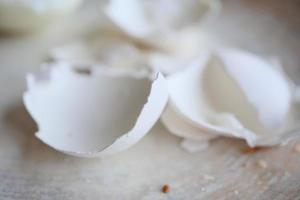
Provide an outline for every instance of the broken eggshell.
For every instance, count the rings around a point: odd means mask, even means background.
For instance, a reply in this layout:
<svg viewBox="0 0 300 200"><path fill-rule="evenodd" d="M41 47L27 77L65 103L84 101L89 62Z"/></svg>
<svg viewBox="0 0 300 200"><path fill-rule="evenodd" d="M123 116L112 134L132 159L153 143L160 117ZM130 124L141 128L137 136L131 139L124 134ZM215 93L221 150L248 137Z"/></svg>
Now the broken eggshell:
<svg viewBox="0 0 300 200"><path fill-rule="evenodd" d="M208 32L204 30L194 30L190 29L189 31L185 30L183 35L187 34L188 37L185 40L185 41L179 44L176 42L169 45L165 45L170 49L165 52L158 52L150 53L148 57L148 63L150 67L154 70L162 72L163 74L170 75L187 67L187 63L199 57L200 54L204 58L216 49L223 48L221 47L226 46L225 42L214 36ZM181 46L179 49L177 45Z"/></svg>
<svg viewBox="0 0 300 200"><path fill-rule="evenodd" d="M178 42L179 38L175 33L188 27L191 27L197 24L206 18L216 15L220 9L220 2L217 0L188 0L184 1L178 0L175 1L171 0L156 0L152 1L134 0L122 1L124 0L109 0L109 2L105 9L105 13L112 22L124 32L130 36L144 42L161 46L162 41L163 42L171 36L178 40L171 40L174 42ZM181 37L182 39L186 39L188 37Z"/></svg>
<svg viewBox="0 0 300 200"><path fill-rule="evenodd" d="M203 56L193 62L185 69L168 77L168 84L170 99L166 110L162 116L162 121L171 132L181 136L181 137L205 141L213 138L217 136L224 136L240 138L246 140L249 146L266 146L280 143L279 135L284 133L287 129L287 119L290 118L289 114L291 103L291 89L288 81L284 75L274 67L271 63L256 55L251 53L235 49L221 49L210 55Z"/></svg>
<svg viewBox="0 0 300 200"><path fill-rule="evenodd" d="M155 78L149 77L148 73L134 71L109 70L99 67L93 67L78 70L65 63L58 63L43 66L39 72L34 74L29 74L27 79L28 89L24 95L24 102L27 109L38 125L38 131L35 135L45 143L57 150L71 155L83 157L90 157L103 156L118 153L128 148L140 140L151 128L159 118L166 104L168 97L167 86L164 78L159 72Z"/></svg>

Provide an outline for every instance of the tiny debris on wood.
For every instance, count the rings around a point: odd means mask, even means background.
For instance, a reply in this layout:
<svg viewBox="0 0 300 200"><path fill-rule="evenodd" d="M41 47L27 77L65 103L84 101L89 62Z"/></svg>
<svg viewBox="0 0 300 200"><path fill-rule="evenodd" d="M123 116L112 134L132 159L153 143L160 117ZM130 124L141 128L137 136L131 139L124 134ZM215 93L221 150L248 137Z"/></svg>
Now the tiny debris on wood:
<svg viewBox="0 0 300 200"><path fill-rule="evenodd" d="M258 181L257 184L258 186L259 184L259 186L263 184L263 182L262 181Z"/></svg>
<svg viewBox="0 0 300 200"><path fill-rule="evenodd" d="M267 162L263 160L258 160L257 163L258 166L263 169L267 168Z"/></svg>
<svg viewBox="0 0 300 200"><path fill-rule="evenodd" d="M203 174L203 178L204 180L213 181L215 180L215 177L210 175L205 174L204 176Z"/></svg>
<svg viewBox="0 0 300 200"><path fill-rule="evenodd" d="M163 193L167 193L171 190L170 189L169 185L165 184L165 186L164 184L161 190Z"/></svg>
<svg viewBox="0 0 300 200"><path fill-rule="evenodd" d="M237 195L239 194L239 191L238 190L234 190L234 194Z"/></svg>
<svg viewBox="0 0 300 200"><path fill-rule="evenodd" d="M296 144L295 145L293 149L294 151L295 152L300 154L300 143L298 143Z"/></svg>

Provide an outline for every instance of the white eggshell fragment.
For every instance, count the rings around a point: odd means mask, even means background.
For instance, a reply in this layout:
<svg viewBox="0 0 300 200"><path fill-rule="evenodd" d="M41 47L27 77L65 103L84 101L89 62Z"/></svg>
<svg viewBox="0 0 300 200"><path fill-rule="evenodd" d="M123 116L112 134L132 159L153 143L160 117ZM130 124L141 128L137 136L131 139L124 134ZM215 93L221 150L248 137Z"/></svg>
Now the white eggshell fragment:
<svg viewBox="0 0 300 200"><path fill-rule="evenodd" d="M1 15L0 20L0 29L7 31L28 31L42 27L46 25L56 19L66 15L76 9L81 2L81 0L69 0L67 1L55 0L0 0L0 11Z"/></svg>
<svg viewBox="0 0 300 200"><path fill-rule="evenodd" d="M226 71L240 87L243 91L243 93L247 98L249 102L256 110L260 121L267 127L274 128L281 128L289 111L291 100L291 96L290 85L281 72L272 67L269 62L264 60L258 56L250 53L231 49L227 49L225 50L219 50L218 55Z"/></svg>
<svg viewBox="0 0 300 200"><path fill-rule="evenodd" d="M168 97L167 86L164 77L158 73L155 78L148 77L149 75L142 72L108 70L100 67L93 67L82 69L77 69L64 63L57 63L50 65L46 65L37 73L28 75L28 90L24 95L24 102L27 109L38 125L38 131L35 135L45 143L57 150L71 155L83 157L90 157L103 156L118 153L128 148L140 140L151 128L159 118L166 104Z"/></svg>
<svg viewBox="0 0 300 200"><path fill-rule="evenodd" d="M168 86L170 95L170 99L167 108L162 117L162 121L170 131L181 137L205 141L210 139L206 134L227 136L245 139L249 146L263 145L272 145L276 144L280 134L283 134L287 129L287 118L289 118L289 114L291 103L291 89L288 81L285 76L268 62L260 57L250 53L234 49L223 49L217 51L210 56L204 56L199 59L194 61L185 69L168 77ZM176 118L181 122L175 125L172 118ZM197 130L200 138L197 137Z"/></svg>
<svg viewBox="0 0 300 200"><path fill-rule="evenodd" d="M111 20L111 21L129 35L139 39L155 41L158 35L159 36L173 32L195 24L197 23L218 10L220 4L218 0L184 0L186 1L178 0L154 0L150 1L136 0L129 0L125 1L121 0L110 0L106 8L106 14Z"/></svg>
<svg viewBox="0 0 300 200"><path fill-rule="evenodd" d="M201 130L201 128L194 126L194 124L187 119L186 119L181 115L174 110L176 109L172 107L171 103L169 103L166 108L162 116L161 115L161 120L169 131L174 134L180 137L194 139L192 140L203 141L207 141L217 137L217 135L212 134L205 132L205 129Z"/></svg>
<svg viewBox="0 0 300 200"><path fill-rule="evenodd" d="M173 38L169 36L161 42L165 48L166 52L159 52L153 53L148 56L148 62L150 67L165 74L169 75L176 72L181 70L187 67L187 63L193 60L201 55L201 57L205 57L215 49L222 48L220 47L225 46L224 41L222 41L218 38L214 37L206 31L205 31L192 28L183 30ZM181 38L185 38L182 41Z"/></svg>

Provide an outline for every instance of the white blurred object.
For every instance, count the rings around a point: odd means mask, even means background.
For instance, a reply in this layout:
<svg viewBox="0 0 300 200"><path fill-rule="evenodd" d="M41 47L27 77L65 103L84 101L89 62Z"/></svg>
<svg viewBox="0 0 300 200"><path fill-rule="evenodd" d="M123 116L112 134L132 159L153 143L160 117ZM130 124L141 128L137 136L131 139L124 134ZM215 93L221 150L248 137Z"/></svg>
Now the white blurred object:
<svg viewBox="0 0 300 200"><path fill-rule="evenodd" d="M50 51L50 57L54 60L59 61L63 61L77 65L87 65L100 64L111 67L123 67L127 68L134 67L141 67L145 65L145 55L137 48L132 44L125 41L120 38L104 37L100 37L94 40L78 39L71 43L68 43L62 46L55 48Z"/></svg>
<svg viewBox="0 0 300 200"><path fill-rule="evenodd" d="M108 5L105 10L106 15L110 18L112 22L130 36L141 41L161 46L163 42L171 36L177 38L171 41L176 43L178 40L176 33L192 26L198 25L201 21L205 21L218 13L220 9L220 2L217 0L189 0L183 1L179 0L173 1L168 0L158 1L159 0L152 1L130 0L126 1L120 0L110 0Z"/></svg>
<svg viewBox="0 0 300 200"><path fill-rule="evenodd" d="M286 76L269 62L261 57L251 53L235 49L222 49L217 51L211 56L202 56L185 69L168 77L168 84L170 96L169 105L162 116L162 120L169 131L184 138L203 141L213 139L208 134L215 136L219 135L223 136L240 138L246 140L249 146L269 146L281 143L291 127L294 127L295 116L292 112L292 86Z"/></svg>
<svg viewBox="0 0 300 200"><path fill-rule="evenodd" d="M65 1L57 0L0 0L0 30L11 31L28 31L40 28L57 19L70 13L76 9L82 0L69 0Z"/></svg>
<svg viewBox="0 0 300 200"><path fill-rule="evenodd" d="M168 97L167 84L165 78L160 73L148 74L147 72L134 70L118 70L99 67L92 67L78 68L67 63L44 64L38 72L29 74L27 77L28 90L24 93L24 103L26 108L38 125L38 131L35 135L45 143L57 150L67 154L82 157L99 157L118 153L132 146L145 136L159 118L167 102Z"/></svg>

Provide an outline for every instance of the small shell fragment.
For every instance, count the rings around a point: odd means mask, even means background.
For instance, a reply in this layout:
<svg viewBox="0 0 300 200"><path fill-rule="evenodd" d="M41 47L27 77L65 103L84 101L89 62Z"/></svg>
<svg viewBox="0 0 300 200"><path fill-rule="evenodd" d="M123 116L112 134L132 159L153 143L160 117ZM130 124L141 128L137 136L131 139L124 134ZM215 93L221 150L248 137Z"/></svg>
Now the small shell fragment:
<svg viewBox="0 0 300 200"><path fill-rule="evenodd" d="M181 147L190 153L192 153L204 151L209 147L209 142L207 141L200 141L188 139L183 139L183 141L181 143Z"/></svg>
<svg viewBox="0 0 300 200"><path fill-rule="evenodd" d="M296 153L300 154L300 143L296 143L298 144L295 144L294 148L293 148Z"/></svg>
<svg viewBox="0 0 300 200"><path fill-rule="evenodd" d="M215 180L215 177L207 174L203 175L203 178L204 180L213 181Z"/></svg>
<svg viewBox="0 0 300 200"><path fill-rule="evenodd" d="M140 140L151 128L159 118L165 106L168 96L166 82L163 76L159 73L153 78L142 72L134 72L109 70L99 67L90 67L83 70L79 70L65 63L58 63L43 66L38 73L28 75L28 89L24 95L24 102L27 109L37 124L39 129L36 136L45 143L59 151L75 156L86 157L92 157L101 156L118 153L128 148Z"/></svg>
<svg viewBox="0 0 300 200"><path fill-rule="evenodd" d="M266 60L254 54L236 49L217 49L213 54L203 55L189 63L187 68L171 75L167 78L170 97L167 107L161 118L163 122L170 132L182 137L202 141L209 140L217 136L224 136L245 139L249 146L268 146L280 143L281 135L285 133L294 120L291 111L290 113L292 98L291 86L283 73Z"/></svg>
<svg viewBox="0 0 300 200"><path fill-rule="evenodd" d="M267 167L267 162L263 160L258 160L257 163L258 167L260 167L262 169L266 169Z"/></svg>
<svg viewBox="0 0 300 200"><path fill-rule="evenodd" d="M243 152L247 154L253 154L258 152L262 150L262 148L260 147L249 147L247 148L243 151Z"/></svg>

